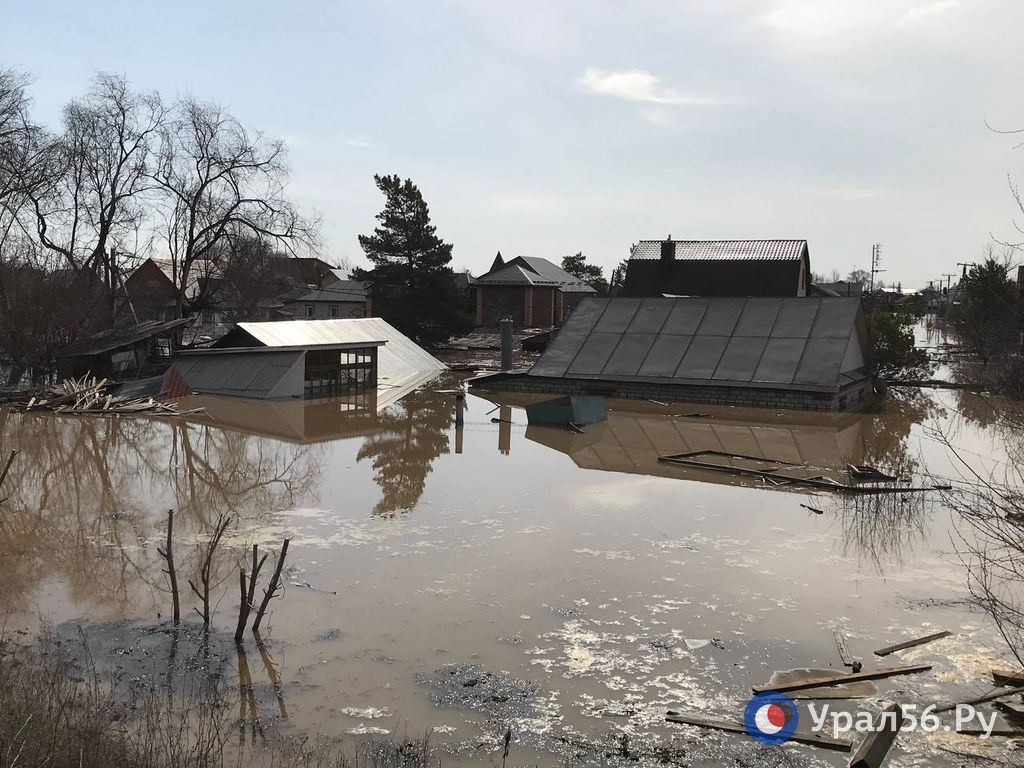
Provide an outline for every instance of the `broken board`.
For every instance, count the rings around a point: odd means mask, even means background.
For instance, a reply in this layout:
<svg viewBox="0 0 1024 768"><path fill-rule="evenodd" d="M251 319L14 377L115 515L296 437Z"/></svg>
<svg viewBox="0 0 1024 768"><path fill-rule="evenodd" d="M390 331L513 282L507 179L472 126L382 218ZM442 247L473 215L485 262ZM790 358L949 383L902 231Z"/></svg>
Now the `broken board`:
<svg viewBox="0 0 1024 768"><path fill-rule="evenodd" d="M865 681L884 679L895 676L921 673L932 670L932 665L910 665L912 666L892 667L847 674L834 674L827 678L798 681L780 686L774 686L767 684L752 687L753 693L760 693L768 691L775 691L781 693L803 690L825 686L833 686Z"/></svg>

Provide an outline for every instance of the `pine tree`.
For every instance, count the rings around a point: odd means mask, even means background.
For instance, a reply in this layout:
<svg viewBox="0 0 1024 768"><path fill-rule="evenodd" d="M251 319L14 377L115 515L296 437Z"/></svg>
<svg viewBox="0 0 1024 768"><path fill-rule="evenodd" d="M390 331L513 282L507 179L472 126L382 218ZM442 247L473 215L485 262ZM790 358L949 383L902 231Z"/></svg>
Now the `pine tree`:
<svg viewBox="0 0 1024 768"><path fill-rule="evenodd" d="M465 303L456 286L453 272L450 268L452 245L443 241L430 221L429 209L419 189L410 179L402 180L396 175L375 175L374 180L386 199L384 208L376 217L379 223L372 235L359 236L360 245L373 266L371 270L355 269L352 277L369 282L373 311L403 333L421 343L434 343L443 341L467 328Z"/></svg>

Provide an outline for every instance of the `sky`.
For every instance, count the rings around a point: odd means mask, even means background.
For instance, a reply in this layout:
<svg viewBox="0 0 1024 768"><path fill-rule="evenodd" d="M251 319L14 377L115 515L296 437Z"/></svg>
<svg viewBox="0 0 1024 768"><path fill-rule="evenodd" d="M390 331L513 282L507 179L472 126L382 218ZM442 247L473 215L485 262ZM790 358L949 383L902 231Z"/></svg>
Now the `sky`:
<svg viewBox="0 0 1024 768"><path fill-rule="evenodd" d="M1024 128L1024 106L1019 79L1024 68L1022 0L704 0L601 2L594 0L286 2L219 0L49 2L44 6L0 0L0 65L30 74L36 119L57 128L63 103L85 92L96 71L123 73L135 87L219 102L247 125L287 141L291 168L290 194L301 207L322 214L325 259L364 265L357 237L371 231L383 202L372 175L391 172L413 179L423 191L439 234L453 245L453 267L483 273L496 253L559 258L578 251L610 271L639 239L806 238L815 273L869 268L872 243L882 243L881 280L917 288L981 257L988 242L1024 240L1013 224L1024 220L1010 193L1011 180L1024 181L1024 137L998 132Z"/></svg>

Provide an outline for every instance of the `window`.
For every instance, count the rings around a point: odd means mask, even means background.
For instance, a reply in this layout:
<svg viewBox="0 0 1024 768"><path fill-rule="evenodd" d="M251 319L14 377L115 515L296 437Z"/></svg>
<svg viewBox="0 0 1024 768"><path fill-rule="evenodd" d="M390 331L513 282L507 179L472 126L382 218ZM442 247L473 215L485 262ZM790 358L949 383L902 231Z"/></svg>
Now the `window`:
<svg viewBox="0 0 1024 768"><path fill-rule="evenodd" d="M315 315L315 305L311 304L307 304L305 307L305 318L313 318Z"/></svg>
<svg viewBox="0 0 1024 768"><path fill-rule="evenodd" d="M364 391L376 387L376 367L377 361L376 348L369 347L341 350L309 349L305 355L305 395L324 395Z"/></svg>
<svg viewBox="0 0 1024 768"><path fill-rule="evenodd" d="M339 309L338 305L332 305L329 307L330 317L333 318L339 318Z"/></svg>

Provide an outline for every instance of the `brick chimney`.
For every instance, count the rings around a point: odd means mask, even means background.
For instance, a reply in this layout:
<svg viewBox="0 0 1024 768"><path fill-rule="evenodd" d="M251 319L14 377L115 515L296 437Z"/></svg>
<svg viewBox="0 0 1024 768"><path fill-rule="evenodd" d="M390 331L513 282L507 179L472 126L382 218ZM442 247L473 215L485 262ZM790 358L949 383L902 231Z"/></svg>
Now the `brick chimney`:
<svg viewBox="0 0 1024 768"><path fill-rule="evenodd" d="M670 234L667 239L661 242L660 255L662 262L673 261L675 257L675 244L672 239Z"/></svg>

